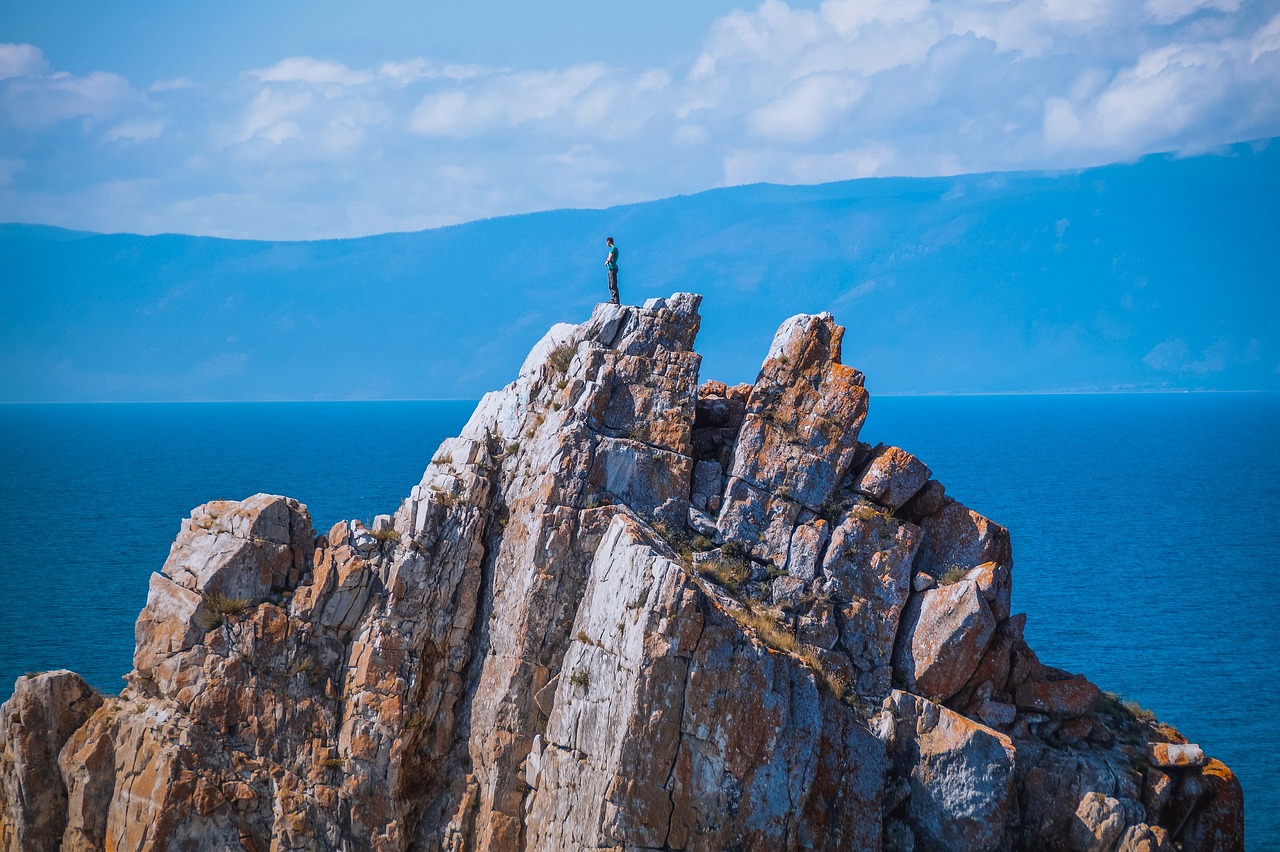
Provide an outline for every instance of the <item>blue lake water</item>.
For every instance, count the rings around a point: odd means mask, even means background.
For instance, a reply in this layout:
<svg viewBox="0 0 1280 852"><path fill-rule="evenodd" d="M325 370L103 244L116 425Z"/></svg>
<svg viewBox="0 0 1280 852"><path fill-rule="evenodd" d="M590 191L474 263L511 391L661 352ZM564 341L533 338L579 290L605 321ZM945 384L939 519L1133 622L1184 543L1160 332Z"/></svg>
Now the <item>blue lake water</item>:
<svg viewBox="0 0 1280 852"><path fill-rule="evenodd" d="M1280 848L1280 728L1273 719L1280 665L1280 560L1274 539L1280 530L1280 396L1272 394L874 398L862 438L902 446L926 461L951 495L1011 528L1015 552L1014 606L1029 613L1027 638L1045 663L1085 673L1100 686L1139 701L1235 770L1244 784L1250 849ZM420 475L440 439L456 433L474 406L468 402L316 403L0 406L0 686L0 699L9 697L14 679L26 671L71 667L103 691L116 691L131 665L133 622L145 601L148 574L161 566L181 520L199 502L269 492L294 496L309 505L318 531L341 519L392 511Z"/></svg>

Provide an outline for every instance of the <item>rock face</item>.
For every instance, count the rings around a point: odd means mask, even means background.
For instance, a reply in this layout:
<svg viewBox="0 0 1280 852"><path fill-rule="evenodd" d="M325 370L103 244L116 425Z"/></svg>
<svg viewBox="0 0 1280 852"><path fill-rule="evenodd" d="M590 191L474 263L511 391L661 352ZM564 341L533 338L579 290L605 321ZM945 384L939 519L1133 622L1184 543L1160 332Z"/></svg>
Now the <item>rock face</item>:
<svg viewBox="0 0 1280 852"><path fill-rule="evenodd" d="M552 327L508 387L484 397L459 437L444 441L399 509L372 523L343 522L316 536L304 505L269 494L199 506L185 522L137 620L134 666L119 697L98 696L70 671L24 677L2 711L0 849L556 850L903 849L1243 849L1242 796L1233 774L1171 729L1132 712L1082 677L1043 665L1023 639L1024 615L1010 613L1012 557L1006 530L949 497L925 464L903 449L858 442L868 403L861 373L841 363L842 328L826 313L784 322L753 385L698 384L699 296L678 294L637 307L599 305L587 323Z"/></svg>

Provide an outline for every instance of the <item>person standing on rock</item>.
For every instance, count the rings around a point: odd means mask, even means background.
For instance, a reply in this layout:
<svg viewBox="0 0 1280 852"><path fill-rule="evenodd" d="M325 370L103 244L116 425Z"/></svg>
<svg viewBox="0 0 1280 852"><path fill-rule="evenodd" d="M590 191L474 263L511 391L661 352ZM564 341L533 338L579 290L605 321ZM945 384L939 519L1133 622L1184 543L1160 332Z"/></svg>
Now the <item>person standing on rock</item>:
<svg viewBox="0 0 1280 852"><path fill-rule="evenodd" d="M617 281L618 277L618 265L617 261L619 252L617 247L614 244L614 240L611 236L606 238L606 242L608 247L608 252L605 264L608 271L608 281L611 294L611 303L616 304L620 304L620 299Z"/></svg>

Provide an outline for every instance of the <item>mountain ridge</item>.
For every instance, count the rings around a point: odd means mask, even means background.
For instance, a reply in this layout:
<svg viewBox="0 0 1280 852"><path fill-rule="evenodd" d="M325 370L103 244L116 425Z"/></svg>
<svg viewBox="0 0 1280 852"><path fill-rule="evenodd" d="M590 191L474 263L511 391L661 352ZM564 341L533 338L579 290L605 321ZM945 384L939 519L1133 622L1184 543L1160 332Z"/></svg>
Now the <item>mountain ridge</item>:
<svg viewBox="0 0 1280 852"><path fill-rule="evenodd" d="M884 394L1080 390L1280 389L1279 301L1272 283L1280 255L1272 235L1280 213L1280 146L1271 144L1182 159L1163 157L1066 173L1002 173L944 178L880 178L803 187L754 184L600 210L564 210L490 219L432 230L309 242L236 241L210 237L28 233L18 226L0 227L1 290L8 308L0 314L0 400L87 400L476 398L516 365L543 326L589 312L604 289L603 236L619 237L623 301L678 289L698 289L719 306L704 329L703 353L719 376L746 381L755 369L743 352L766 344L773 328L796 308L865 313L856 353Z"/></svg>

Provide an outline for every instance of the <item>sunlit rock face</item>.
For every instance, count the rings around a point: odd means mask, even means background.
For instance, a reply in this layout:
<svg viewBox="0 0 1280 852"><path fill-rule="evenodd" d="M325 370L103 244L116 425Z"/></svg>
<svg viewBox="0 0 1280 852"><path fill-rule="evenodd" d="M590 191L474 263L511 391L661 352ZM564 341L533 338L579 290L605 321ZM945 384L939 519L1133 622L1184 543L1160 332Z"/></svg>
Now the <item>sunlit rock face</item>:
<svg viewBox="0 0 1280 852"><path fill-rule="evenodd" d="M1012 556L1007 530L954 500L907 449L858 442L869 403L860 372L841 363L842 329L829 314L799 315L782 324L753 386L699 381L700 296L680 293L639 306L599 305L587 323L552 327L507 387L485 396L460 435L442 443L400 508L365 525L346 521L317 536L304 505L271 494L201 505L185 522L137 620L134 667L120 696L101 697L70 671L23 677L2 712L0 849L897 850L1180 850L1243 849L1242 792L1231 771L1166 726L1128 711L1084 678L1043 664L1024 641L1025 615L1011 613Z"/></svg>

